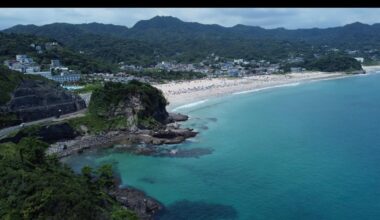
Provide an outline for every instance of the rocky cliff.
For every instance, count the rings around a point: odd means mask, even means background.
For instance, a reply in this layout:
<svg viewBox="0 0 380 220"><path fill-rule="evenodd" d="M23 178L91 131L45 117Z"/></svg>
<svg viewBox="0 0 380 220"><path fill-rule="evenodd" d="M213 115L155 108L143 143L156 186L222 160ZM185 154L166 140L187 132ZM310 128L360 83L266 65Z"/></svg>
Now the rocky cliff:
<svg viewBox="0 0 380 220"><path fill-rule="evenodd" d="M117 83L106 83L103 88L98 89L93 92L89 106L89 112L91 116L103 119L108 121L109 129L122 129L135 130L139 128L150 128L162 126L168 122L169 115L166 109L167 102L161 91L148 84L137 81L132 81L127 84Z"/></svg>
<svg viewBox="0 0 380 220"><path fill-rule="evenodd" d="M86 107L83 99L65 90L54 82L40 77L21 74L13 71L2 72L3 69L0 69L0 73L2 76L0 80L3 84L12 83L12 87L0 91L2 97L5 97L0 105L0 128L16 124L45 118L55 116L58 114L66 114L80 110Z"/></svg>

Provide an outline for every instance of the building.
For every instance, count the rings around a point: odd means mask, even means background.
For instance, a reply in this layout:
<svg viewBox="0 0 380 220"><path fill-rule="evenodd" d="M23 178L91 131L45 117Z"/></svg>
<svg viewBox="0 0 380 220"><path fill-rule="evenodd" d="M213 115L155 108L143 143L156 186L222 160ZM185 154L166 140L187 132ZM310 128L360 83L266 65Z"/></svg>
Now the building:
<svg viewBox="0 0 380 220"><path fill-rule="evenodd" d="M290 68L292 73L299 73L305 71L305 68L297 67L292 67Z"/></svg>
<svg viewBox="0 0 380 220"><path fill-rule="evenodd" d="M234 59L234 64L241 64L245 61L243 59Z"/></svg>
<svg viewBox="0 0 380 220"><path fill-rule="evenodd" d="M34 62L32 58L30 58L26 55L16 55L16 61L21 63L24 64L29 64Z"/></svg>
<svg viewBox="0 0 380 220"><path fill-rule="evenodd" d="M53 80L61 84L67 83L70 82L77 82L81 79L81 75L79 74L72 74L68 73L70 74L64 74L53 76L52 75L52 80Z"/></svg>
<svg viewBox="0 0 380 220"><path fill-rule="evenodd" d="M4 65L5 65L10 69L24 73L27 72L31 72L40 71L39 66L35 64L35 63L32 58L30 58L26 55L22 54L18 54L17 56L16 54L16 60L8 60L4 61Z"/></svg>
<svg viewBox="0 0 380 220"><path fill-rule="evenodd" d="M16 55L16 61L20 62L24 61L27 57L27 55Z"/></svg>
<svg viewBox="0 0 380 220"><path fill-rule="evenodd" d="M235 69L229 69L228 71L228 75L232 77L238 77L239 76L239 72L238 69L234 68Z"/></svg>
<svg viewBox="0 0 380 220"><path fill-rule="evenodd" d="M38 54L39 54L43 53L42 48L41 46L36 46L35 48Z"/></svg>
<svg viewBox="0 0 380 220"><path fill-rule="evenodd" d="M40 66L28 66L30 67L26 67L25 72L25 73L29 73L40 72Z"/></svg>
<svg viewBox="0 0 380 220"><path fill-rule="evenodd" d="M49 43L45 43L45 48L46 50L50 50L56 47L57 45L58 47L58 43L56 42L47 42Z"/></svg>
<svg viewBox="0 0 380 220"><path fill-rule="evenodd" d="M51 60L51 66L50 64L51 68L53 68L60 67L61 65L59 60L58 59L55 59Z"/></svg>

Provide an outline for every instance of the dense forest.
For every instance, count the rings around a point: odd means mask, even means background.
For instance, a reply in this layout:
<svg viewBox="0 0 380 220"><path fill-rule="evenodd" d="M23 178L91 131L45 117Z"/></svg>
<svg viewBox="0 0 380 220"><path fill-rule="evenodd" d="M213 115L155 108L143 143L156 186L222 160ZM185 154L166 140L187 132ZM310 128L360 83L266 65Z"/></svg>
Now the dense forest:
<svg viewBox="0 0 380 220"><path fill-rule="evenodd" d="M379 47L380 24L369 25L357 23L334 28L320 29L306 29L288 30L283 28L265 29L258 27L239 25L229 28L218 25L206 25L193 22L185 22L173 17L162 17L158 16L151 19L137 22L132 28L116 25L109 25L94 23L73 25L75 24L56 23L42 26L28 25L18 25L3 31L7 33L21 33L47 37L55 39L75 51L83 51L88 55L111 63L124 62L137 65L148 66L160 61L171 59L181 62L196 62L201 60L212 53L228 58L263 59L274 62L294 56L308 56L322 52L328 48L348 49L352 50L361 49L365 50Z"/></svg>
<svg viewBox="0 0 380 220"><path fill-rule="evenodd" d="M75 174L70 168L60 163L56 157L52 156L46 156L44 152L48 146L48 144L34 138L24 138L18 143L6 143L0 144L0 191L0 219L116 219L137 219L135 215L130 211L124 208L105 192L113 185L112 165L103 165L97 170L93 170L89 167L82 168L82 175Z"/></svg>
<svg viewBox="0 0 380 220"><path fill-rule="evenodd" d="M360 62L353 58L347 56L334 54L330 54L325 56L324 56L317 59L307 60L303 63L303 67L309 70L314 70L326 72L330 72L343 71L349 72L353 71L362 70L362 67Z"/></svg>

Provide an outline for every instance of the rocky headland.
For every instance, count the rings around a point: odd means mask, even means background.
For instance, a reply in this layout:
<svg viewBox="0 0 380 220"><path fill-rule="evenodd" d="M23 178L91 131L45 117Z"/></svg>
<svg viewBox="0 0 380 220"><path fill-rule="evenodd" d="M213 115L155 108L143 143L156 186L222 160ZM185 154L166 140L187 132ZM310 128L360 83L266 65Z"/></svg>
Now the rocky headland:
<svg viewBox="0 0 380 220"><path fill-rule="evenodd" d="M122 149L135 154L144 155L157 155L163 152L165 152L163 148L157 147L157 145L172 144L177 144L182 142L189 138L196 136L197 132L190 128L180 128L179 125L175 126L169 124L157 130L141 129L137 129L133 131L117 130L110 131L98 134L86 134L82 135L78 134L74 139L60 139L54 143L52 143L47 151L47 154L55 154L60 158L68 156L77 153L81 153L85 150L113 147L116 145L117 149ZM172 157L172 153L167 155ZM145 145L138 145L143 144Z"/></svg>
<svg viewBox="0 0 380 220"><path fill-rule="evenodd" d="M171 148L169 144L177 144L197 135L197 132L190 128L182 128L179 122L188 120L188 116L174 113L167 113L166 108L167 102L161 91L147 84L132 80L129 84L113 83L106 83L103 88L98 89L93 92L86 115L82 117L74 118L44 125L29 126L11 136L0 141L17 143L25 137L35 137L51 145L46 151L47 154L54 154L59 158L82 152L86 150L113 147L117 149L140 155L175 157L186 157L212 153L211 149L192 149L184 150ZM163 208L159 202L149 197L143 192L130 187L117 187L107 192L127 208L135 212L140 219L153 219L154 214ZM58 101L67 100L73 107L64 108L58 104L59 108L69 111L82 108L81 101L77 103L77 98L58 91L51 93L45 91L45 95L37 95L43 91L39 82L21 82L6 105L16 108L17 103L21 104L28 94L39 100L40 106L45 103L62 103ZM24 102L24 109L33 109L33 102ZM34 117L31 113L28 119L24 116L23 120L30 120ZM31 86L38 89L30 90ZM20 111L21 119L24 113Z"/></svg>

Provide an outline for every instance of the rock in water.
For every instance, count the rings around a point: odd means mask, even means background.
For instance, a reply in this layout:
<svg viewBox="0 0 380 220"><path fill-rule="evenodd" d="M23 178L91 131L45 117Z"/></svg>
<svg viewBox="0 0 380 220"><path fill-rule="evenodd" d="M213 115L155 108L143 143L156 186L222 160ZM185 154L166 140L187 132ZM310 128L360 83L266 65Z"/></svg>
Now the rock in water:
<svg viewBox="0 0 380 220"><path fill-rule="evenodd" d="M178 113L169 113L168 122L168 123L172 123L178 121L184 121L188 120L189 117L186 115L185 115Z"/></svg>

